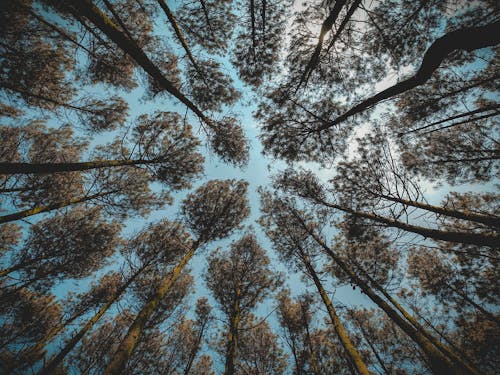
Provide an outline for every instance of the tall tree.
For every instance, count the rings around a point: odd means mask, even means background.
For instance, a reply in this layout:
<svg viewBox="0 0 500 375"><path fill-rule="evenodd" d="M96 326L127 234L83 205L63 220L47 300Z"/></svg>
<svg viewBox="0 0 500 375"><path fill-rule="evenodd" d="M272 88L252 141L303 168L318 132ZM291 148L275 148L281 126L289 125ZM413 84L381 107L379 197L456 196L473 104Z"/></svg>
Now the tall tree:
<svg viewBox="0 0 500 375"><path fill-rule="evenodd" d="M211 291L227 319L227 336L224 353L225 361L225 375L231 375L236 373L238 348L240 327L240 322L244 321L253 308L271 292L277 281L269 267L270 260L258 243L254 234L249 233L236 242L232 243L229 253L217 251L210 255L208 271L206 275L207 286Z"/></svg>
<svg viewBox="0 0 500 375"><path fill-rule="evenodd" d="M198 189L184 200L182 210L186 225L197 237L196 241L191 240L186 233L181 236L176 236L170 239L170 247L183 254L176 265L167 273L161 275L157 288L138 314L119 346L113 358L105 370L105 374L119 374L124 368L128 359L134 351L140 336L152 315L157 312L158 305L199 247L208 242L225 237L231 233L249 213L248 204L245 196L247 184L242 181L227 180L221 181L213 180Z"/></svg>

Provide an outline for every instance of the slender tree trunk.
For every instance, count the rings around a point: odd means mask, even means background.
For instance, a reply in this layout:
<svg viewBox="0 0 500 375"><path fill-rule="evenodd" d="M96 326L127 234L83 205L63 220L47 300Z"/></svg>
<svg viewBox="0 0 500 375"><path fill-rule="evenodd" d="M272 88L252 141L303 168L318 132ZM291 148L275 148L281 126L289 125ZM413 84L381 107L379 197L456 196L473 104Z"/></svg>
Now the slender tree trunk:
<svg viewBox="0 0 500 375"><path fill-rule="evenodd" d="M315 375L321 375L319 371L319 368L315 351L313 345L310 333L309 326L302 304L301 303L301 308L302 322L304 325L306 332L306 339L310 354L310 360L312 371Z"/></svg>
<svg viewBox="0 0 500 375"><path fill-rule="evenodd" d="M157 0L160 6L163 10L167 17L176 35L179 42L185 51L187 56L191 63L206 85L208 86L202 71L199 67L192 54L190 48L189 48L181 30L178 25L173 13L164 0Z"/></svg>
<svg viewBox="0 0 500 375"><path fill-rule="evenodd" d="M120 344L117 350L104 372L104 375L120 375L122 374L128 360L132 354L143 331L147 323L164 297L194 254L200 242L196 242L193 246L184 256L174 268L171 273L164 278L159 288L150 300L142 308L129 328L124 338Z"/></svg>
<svg viewBox="0 0 500 375"><path fill-rule="evenodd" d="M60 352L49 361L47 365L43 367L37 375L51 375L62 362L68 353L70 353L83 337L99 320L107 311L120 297L137 277L139 276L146 266L143 266L129 278L125 284L120 288L111 300L104 304L94 316L79 330L77 334L68 341Z"/></svg>
<svg viewBox="0 0 500 375"><path fill-rule="evenodd" d="M332 48L340 36L342 32L354 13L362 2L362 0L355 0L349 9L344 19L343 19L329 45L327 48L327 52Z"/></svg>
<svg viewBox="0 0 500 375"><path fill-rule="evenodd" d="M255 10L255 5L254 0L250 0L249 4L250 8L251 28L252 48L253 58L255 61L256 55L256 39Z"/></svg>
<svg viewBox="0 0 500 375"><path fill-rule="evenodd" d="M328 32L332 29L339 15L342 8L345 4L347 0L336 0L335 3L328 16L324 21L321 27L320 33L318 37L318 41L315 48L313 53L306 67L297 87L297 90L303 83L307 83L308 78L319 62L321 52L323 45L324 38Z"/></svg>
<svg viewBox="0 0 500 375"><path fill-rule="evenodd" d="M228 340L226 353L225 368L224 375L235 375L235 366L237 350L238 342L238 333L240 318L240 304L239 306L241 290L238 287L235 294L233 309L233 315L231 319L228 335Z"/></svg>
<svg viewBox="0 0 500 375"><path fill-rule="evenodd" d="M440 120L431 123L405 132L403 133L399 133L398 136L402 136L417 132L423 130L427 129L436 125L437 125L463 117L469 116L480 113L490 111L496 109L500 107L500 105L491 105L485 107L479 108L475 110L463 113Z"/></svg>
<svg viewBox="0 0 500 375"><path fill-rule="evenodd" d="M321 297L323 302L326 307L334 329L342 344L348 357L360 375L369 375L370 373L366 365L358 352L352 343L339 318L328 295L311 264L306 260L304 258L303 262L312 278L317 289Z"/></svg>
<svg viewBox="0 0 500 375"><path fill-rule="evenodd" d="M47 212L72 205L85 202L97 198L106 196L114 193L118 191L112 191L110 192L98 193L93 195L82 197L74 198L64 201L59 202L44 206L40 206L30 209L11 214L0 216L0 224L18 220L31 216L42 213Z"/></svg>
<svg viewBox="0 0 500 375"><path fill-rule="evenodd" d="M83 162L63 163L16 163L0 162L0 175L19 174L44 174L65 172L80 171L102 168L137 165L158 163L154 160L147 160L143 159L131 160L124 159L126 160L100 160Z"/></svg>
<svg viewBox="0 0 500 375"><path fill-rule="evenodd" d="M383 100L391 98L421 85L428 81L434 72L448 55L454 51L459 50L472 51L478 49L497 45L500 41L500 21L482 26L474 27L468 27L450 32L435 41L426 52L424 56L420 67L416 74L410 78L396 84L363 101L332 121L317 128L314 132L320 132L343 122L354 115L358 114L375 105Z"/></svg>
<svg viewBox="0 0 500 375"><path fill-rule="evenodd" d="M98 28L121 49L128 54L163 88L191 110L206 124L211 128L213 125L210 119L206 117L200 109L175 87L173 83L168 80L155 64L151 61L140 47L134 42L127 38L109 18L89 0L76 0L71 3L70 11L77 17L84 16Z"/></svg>
<svg viewBox="0 0 500 375"><path fill-rule="evenodd" d="M13 272L17 271L25 267L26 265L27 264L23 262L7 268L0 271L0 277L4 277L8 275Z"/></svg>
<svg viewBox="0 0 500 375"><path fill-rule="evenodd" d="M18 188L10 188L0 189L0 194L4 194L16 192L24 192L29 191L32 189L25 187L22 187Z"/></svg>
<svg viewBox="0 0 500 375"><path fill-rule="evenodd" d="M491 227L500 227L500 217L493 215L479 214L468 211L465 212L428 204L411 200L402 199L389 196L382 194L375 194L382 198L393 202L400 203L407 206L410 206L447 216L452 217L463 220L471 221L479 223L484 224Z"/></svg>
<svg viewBox="0 0 500 375"><path fill-rule="evenodd" d="M356 211L346 207L320 200L316 200L320 203L328 207L384 224L389 227L397 228L409 232L421 235L426 238L456 243L471 244L481 246L495 247L498 246L498 235L494 233L483 234L445 231L443 231L412 225L396 220L388 218L371 213L360 211Z"/></svg>
<svg viewBox="0 0 500 375"><path fill-rule="evenodd" d="M355 284L378 306L419 346L426 355L433 373L436 375L449 374L462 374L461 368L454 364L441 352L420 332L416 328L403 318L386 302L379 296L361 279L357 276L351 268L327 246L324 242L303 220L295 211L291 211L304 229L323 249L326 254L347 274L354 284ZM472 374L478 375L478 372L468 372Z"/></svg>
<svg viewBox="0 0 500 375"><path fill-rule="evenodd" d="M396 300L375 280L367 273L363 271L369 282L377 290L402 314L404 318L408 321L432 343L437 348L451 360L458 364L466 373L477 374L480 372L470 364L466 362L464 358L456 353L453 349L441 342L424 327Z"/></svg>
<svg viewBox="0 0 500 375"><path fill-rule="evenodd" d="M481 313L487 317L487 319L495 323L500 326L500 320L498 316L487 310L467 296L466 294L460 291L460 290L446 282L445 285L447 286L461 298L467 303L476 309Z"/></svg>
<svg viewBox="0 0 500 375"><path fill-rule="evenodd" d="M189 355L186 366L184 370L184 375L189 375L192 365L201 347L201 341L203 337L205 329L207 323L206 319L201 326L197 336L195 345L194 346Z"/></svg>
<svg viewBox="0 0 500 375"><path fill-rule="evenodd" d="M369 338L369 334L366 331L362 325L362 322L359 322L359 327L363 337L367 343L382 369L386 375L390 375L391 373L386 367L382 359L378 353L378 352Z"/></svg>
<svg viewBox="0 0 500 375"><path fill-rule="evenodd" d="M447 129L452 127L461 125L485 119L492 117L495 117L500 114L500 112L498 111L497 111L490 114L483 115L481 116L473 117L463 120L447 125L433 129L429 130L420 134L423 134L421 135L433 133L439 131Z"/></svg>

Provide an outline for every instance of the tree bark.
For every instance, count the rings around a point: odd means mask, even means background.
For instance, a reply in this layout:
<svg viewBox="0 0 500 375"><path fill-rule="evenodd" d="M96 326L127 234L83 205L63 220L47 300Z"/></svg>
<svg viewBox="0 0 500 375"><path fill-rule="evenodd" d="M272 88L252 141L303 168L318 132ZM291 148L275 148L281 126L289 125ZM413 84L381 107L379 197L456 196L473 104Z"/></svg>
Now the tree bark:
<svg viewBox="0 0 500 375"><path fill-rule="evenodd" d="M474 50L497 45L500 41L500 21L486 25L477 27L468 27L450 32L435 41L427 50L424 56L420 67L414 76L396 84L363 101L332 121L317 128L312 132L320 132L343 122L347 119L366 110L375 105L383 100L388 99L417 87L425 83L439 67L448 55L457 50L473 51Z"/></svg>
<svg viewBox="0 0 500 375"><path fill-rule="evenodd" d="M237 350L239 334L238 333L240 318L240 304L239 306L241 290L238 287L235 294L233 309L233 315L231 319L228 335L228 340L226 354L225 366L224 375L235 375L235 366Z"/></svg>
<svg viewBox="0 0 500 375"><path fill-rule="evenodd" d="M63 361L66 355L72 351L73 349L83 337L97 322L107 311L120 297L130 285L139 275L144 270L145 266L142 267L130 277L127 281L117 292L110 301L103 305L95 315L86 323L84 327L80 329L78 333L67 342L62 350L54 357L49 361L47 365L43 367L37 375L51 375Z"/></svg>
<svg viewBox="0 0 500 375"><path fill-rule="evenodd" d="M475 110L463 113L440 120L431 123L414 129L409 130L403 133L399 133L398 136L403 136L423 130L427 129L436 125L437 125L460 118L477 114L494 110L500 107L500 105L491 105L485 107L479 108Z"/></svg>
<svg viewBox="0 0 500 375"><path fill-rule="evenodd" d="M174 86L151 60L147 56L144 52L135 42L128 39L106 15L89 0L76 0L71 3L72 6L68 9L78 18L84 16L98 28L121 49L132 57L136 62L139 65L164 89L185 105L199 117L208 127L213 127L211 120L205 116L201 110Z"/></svg>
<svg viewBox="0 0 500 375"><path fill-rule="evenodd" d="M298 84L297 91L303 83L307 83L308 78L317 65L318 65L321 52L325 35L331 30L337 19L343 6L344 6L347 0L336 0L335 3L328 16L324 21L321 27L320 33L318 37L318 41L311 57Z"/></svg>
<svg viewBox="0 0 500 375"><path fill-rule="evenodd" d="M352 269L325 244L323 240L316 235L303 221L299 219L303 227L316 242L322 247L325 252L349 277L369 298L387 314L389 318L405 332L422 350L426 355L433 373L436 375L447 374L463 374L463 369L458 365L450 361L441 351L437 349L427 337L399 315L395 310L369 287L362 279L358 277ZM466 371L470 374L479 375L478 371Z"/></svg>
<svg viewBox="0 0 500 375"><path fill-rule="evenodd" d="M59 202L44 206L40 206L30 209L11 214L0 216L0 224L18 220L23 219L27 217L46 212L69 206L75 204L82 203L97 198L106 196L114 193L118 191L109 191L111 192L98 193L89 196L74 198L65 201Z"/></svg>
<svg viewBox="0 0 500 375"><path fill-rule="evenodd" d="M174 268L171 273L164 278L159 288L149 302L144 305L129 328L124 338L120 344L117 350L104 372L104 375L118 375L122 374L127 362L132 354L143 331L147 323L157 308L159 304L171 287L194 254L200 242L196 242L193 246L184 256Z"/></svg>
<svg viewBox="0 0 500 375"><path fill-rule="evenodd" d="M436 213L442 215L452 217L463 220L477 222L491 227L500 228L500 218L494 215L478 214L469 211L467 212L449 209L448 208L432 205L416 201L393 197L382 194L376 194L383 199L409 206L415 207L421 209Z"/></svg>
<svg viewBox="0 0 500 375"><path fill-rule="evenodd" d="M173 13L164 0L157 0L160 6L163 10L167 17L176 35L179 42L185 51L188 58L195 69L207 86L208 86L207 82L205 81L203 73L199 67L199 66L195 60L179 27Z"/></svg>
<svg viewBox="0 0 500 375"><path fill-rule="evenodd" d="M495 233L484 234L444 231L417 226L409 224L396 220L388 218L371 213L360 211L356 211L346 207L320 200L315 200L319 203L331 208L335 209L360 217L384 224L389 227L397 228L409 232L421 235L426 238L430 238L443 241L456 243L471 244L479 246L486 246L494 248L498 245L498 235Z"/></svg>
<svg viewBox="0 0 500 375"><path fill-rule="evenodd" d="M339 318L328 295L311 264L306 260L304 258L303 262L313 280L316 287L321 297L323 302L326 307L334 329L342 344L347 355L360 375L371 375L367 367L360 355L352 343Z"/></svg>
<svg viewBox="0 0 500 375"><path fill-rule="evenodd" d="M432 343L437 348L451 360L458 364L466 373L479 374L479 371L466 361L450 347L442 343L428 331L397 301L375 280L371 277L368 273L364 272L370 284L371 284L402 314L404 318L408 321Z"/></svg>
<svg viewBox="0 0 500 375"><path fill-rule="evenodd" d="M152 160L147 160L143 159L131 160L124 159L126 160L100 160L83 162L63 163L16 163L0 162L0 175L19 174L44 174L65 172L80 171L102 168L125 166L148 164L153 164L158 161Z"/></svg>

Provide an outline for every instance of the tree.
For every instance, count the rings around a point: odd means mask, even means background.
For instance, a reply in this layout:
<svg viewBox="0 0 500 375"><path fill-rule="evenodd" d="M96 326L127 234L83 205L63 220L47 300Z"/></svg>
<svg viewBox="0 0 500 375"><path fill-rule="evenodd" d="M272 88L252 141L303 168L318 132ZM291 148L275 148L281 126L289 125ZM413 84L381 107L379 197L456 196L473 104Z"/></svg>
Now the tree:
<svg viewBox="0 0 500 375"><path fill-rule="evenodd" d="M209 267L206 276L206 282L227 319L227 333L226 348L224 353L225 361L225 375L237 373L237 358L240 326L240 322L245 320L252 309L268 295L275 285L277 281L269 267L270 260L265 254L265 250L261 248L256 239L254 234L249 233L236 242L232 242L229 254L216 251L211 254L209 261Z"/></svg>
<svg viewBox="0 0 500 375"><path fill-rule="evenodd" d="M406 232L417 234L425 238L456 243L460 243L495 248L498 236L496 232L486 231L482 233L478 233L467 231L462 231L434 229L410 224L405 221L394 219L393 216L384 216L375 212L374 207L370 205L371 211L365 211L356 207L356 201L351 201L343 202L341 198L338 203L328 200L327 194L323 189L323 187L314 174L307 172L299 172L289 169L276 178L276 186L303 198L312 203L329 211L332 210L342 212L352 217L381 225L390 228L396 228Z"/></svg>
<svg viewBox="0 0 500 375"><path fill-rule="evenodd" d="M278 336L273 333L269 325L266 321L257 322L254 316L250 315L242 323L238 350L237 352L235 374L252 374L261 375L268 374L273 375L284 374L287 368L287 356L282 348L278 345Z"/></svg>
<svg viewBox="0 0 500 375"><path fill-rule="evenodd" d="M316 375L320 373L317 361L317 354L314 348L311 334L312 328L311 322L313 314L311 305L313 300L311 295L302 295L292 301L289 290L283 290L278 296L278 312L279 322L283 332L284 339L292 354L294 361L294 374L300 375L308 372L308 371Z"/></svg>
<svg viewBox="0 0 500 375"><path fill-rule="evenodd" d="M330 257L351 280L357 286L376 304L407 334L413 339L426 354L431 368L434 373L438 373L443 370L459 373L463 371L471 373L478 373L475 369L465 362L450 349L440 344L428 333L386 292L382 293L383 297L388 298L389 304L377 292L384 290L372 279L368 277L368 282L362 279L368 274L358 275L346 262L327 245L318 230L318 225L312 220L312 216L297 209L293 200L276 197L275 199L268 193L263 195L267 212L280 213L278 217L283 217L283 221L271 221L270 224L279 228L274 233L295 233L290 230L286 231L280 230L280 223L287 223L296 227L295 232L302 235L298 238L313 240L314 246L320 246L323 252ZM292 251L296 245L296 238L292 237L284 244L289 243ZM389 303L393 304L396 309L392 308ZM402 317L399 312L403 313Z"/></svg>
<svg viewBox="0 0 500 375"><path fill-rule="evenodd" d="M248 203L245 197L247 183L240 181L229 180L223 181L213 180L201 187L195 192L187 196L183 203L182 211L186 225L198 238L194 241L190 240L187 233L171 238L170 248L184 254L175 266L169 272L160 276L159 285L138 314L118 348L114 357L105 370L105 374L119 374L123 369L128 359L133 352L138 340L148 321L156 310L158 305L194 254L197 248L206 243L229 235L249 213Z"/></svg>
<svg viewBox="0 0 500 375"><path fill-rule="evenodd" d="M308 239L307 232L296 226L294 228L294 219L287 211L286 206L281 207L267 194L263 191L261 195L262 210L264 214L261 220L262 225L266 228L266 233L273 243L275 249L279 252L281 259L295 267L313 282L326 308L333 327L346 353L358 373L363 374L369 374L369 370L353 344L338 315L314 265L319 253L317 246Z"/></svg>
<svg viewBox="0 0 500 375"><path fill-rule="evenodd" d="M2 358L2 372L8 373L12 370L11 366L29 359L24 356L23 349L30 347L41 340L51 331L53 322L60 321L62 307L59 303L55 302L55 296L33 292L26 288L19 288L13 292L2 290L0 297L2 301L0 313L2 317L2 323L0 329L2 335L2 339L0 343L1 349L0 354Z"/></svg>
<svg viewBox="0 0 500 375"><path fill-rule="evenodd" d="M102 218L100 210L96 208L88 210L77 208L65 214L44 220L30 227L30 233L20 250L11 255L11 265L0 272L0 276L4 277L14 272L20 273L25 286L30 286L37 289L48 290L59 280L67 278L83 278L102 267L113 253L120 240L118 234L121 228L117 222L107 222Z"/></svg>

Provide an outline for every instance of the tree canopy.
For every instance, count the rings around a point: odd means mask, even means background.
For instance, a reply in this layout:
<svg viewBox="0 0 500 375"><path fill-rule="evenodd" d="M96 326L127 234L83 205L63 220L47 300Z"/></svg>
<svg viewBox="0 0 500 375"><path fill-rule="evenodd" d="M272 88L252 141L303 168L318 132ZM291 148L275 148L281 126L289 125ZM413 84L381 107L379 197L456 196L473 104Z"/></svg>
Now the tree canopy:
<svg viewBox="0 0 500 375"><path fill-rule="evenodd" d="M500 353L500 195L499 83L500 5L493 0L185 0L10 0L1 5L0 18L0 374L131 374L234 375L411 374L492 375L498 373Z"/></svg>

